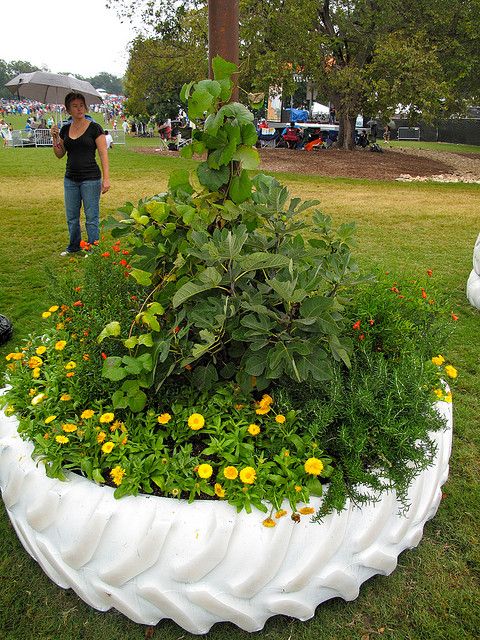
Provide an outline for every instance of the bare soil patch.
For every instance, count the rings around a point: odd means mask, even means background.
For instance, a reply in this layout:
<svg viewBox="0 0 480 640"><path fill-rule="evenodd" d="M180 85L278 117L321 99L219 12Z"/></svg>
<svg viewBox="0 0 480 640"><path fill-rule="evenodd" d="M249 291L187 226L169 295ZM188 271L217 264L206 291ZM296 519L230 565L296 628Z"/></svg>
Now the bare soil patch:
<svg viewBox="0 0 480 640"><path fill-rule="evenodd" d="M260 168L265 171L331 177L360 178L375 180L394 180L407 176L416 179L443 181L473 181L480 180L480 154L451 153L413 149L394 149L381 146L383 152L373 152L368 149L349 151L341 149L321 149L317 151L291 150L282 148L274 149L259 149L261 163ZM148 148L136 148L137 152L159 155L178 155L177 152Z"/></svg>

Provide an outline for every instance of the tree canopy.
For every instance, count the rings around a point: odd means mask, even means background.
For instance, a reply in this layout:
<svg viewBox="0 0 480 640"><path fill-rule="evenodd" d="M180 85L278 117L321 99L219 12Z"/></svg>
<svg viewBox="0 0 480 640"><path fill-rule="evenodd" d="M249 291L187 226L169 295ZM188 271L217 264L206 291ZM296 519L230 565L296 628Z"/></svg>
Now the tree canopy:
<svg viewBox="0 0 480 640"><path fill-rule="evenodd" d="M298 79L308 83L316 89L323 102L333 102L341 121L341 137L347 147L352 141L352 129L357 114L374 115L389 119L398 103L404 105L413 118L420 113L426 121L462 111L467 101L475 101L480 96L480 36L477 26L480 19L480 0L401 0L311 0L240 0L240 58L242 62L240 84L245 90L266 90L282 86L284 94L293 94ZM166 77L187 71L190 80L195 79L202 55L206 58L207 13L205 0L191 0L175 3L164 0L110 0L110 5L116 7L120 14L130 17L140 12L145 30L142 40L155 42L162 76L161 83L173 85ZM132 91L137 81L133 72L133 56L139 53L132 49L132 70L129 87ZM168 59L177 63L168 65Z"/></svg>

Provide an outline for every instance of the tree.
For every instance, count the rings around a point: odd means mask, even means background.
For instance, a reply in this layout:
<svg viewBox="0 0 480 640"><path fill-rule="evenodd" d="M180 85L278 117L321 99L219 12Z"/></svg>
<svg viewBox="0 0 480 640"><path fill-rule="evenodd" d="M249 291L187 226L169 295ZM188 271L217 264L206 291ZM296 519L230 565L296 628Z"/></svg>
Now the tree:
<svg viewBox="0 0 480 640"><path fill-rule="evenodd" d="M346 148L353 147L353 129L357 114L380 115L388 120L397 104L407 105L412 117L421 112L423 120L432 120L461 110L465 101L480 95L480 35L476 26L480 18L480 0L402 0L325 0L240 0L240 35L242 70L240 85L247 89L267 90L279 85L287 95L294 94L296 77L313 84L324 100L334 104L340 119L340 143ZM143 12L144 23L163 40L170 38L174 47L174 34L189 22L184 19L192 13L200 16L207 2L198 0L173 3L163 0L136 2L129 0L110 0L125 16L137 11Z"/></svg>

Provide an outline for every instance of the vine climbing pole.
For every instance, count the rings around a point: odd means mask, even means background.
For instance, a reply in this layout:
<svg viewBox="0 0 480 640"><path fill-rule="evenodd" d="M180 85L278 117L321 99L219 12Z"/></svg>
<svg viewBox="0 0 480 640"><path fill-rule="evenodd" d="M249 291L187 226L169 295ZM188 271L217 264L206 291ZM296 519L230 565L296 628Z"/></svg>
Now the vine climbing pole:
<svg viewBox="0 0 480 640"><path fill-rule="evenodd" d="M213 79L212 65L212 61L215 56L219 55L226 60L238 65L239 59L239 4L238 0L209 0L208 5L208 9L209 29L208 33L209 41L209 76ZM238 88L235 86L232 96L233 101L238 101Z"/></svg>

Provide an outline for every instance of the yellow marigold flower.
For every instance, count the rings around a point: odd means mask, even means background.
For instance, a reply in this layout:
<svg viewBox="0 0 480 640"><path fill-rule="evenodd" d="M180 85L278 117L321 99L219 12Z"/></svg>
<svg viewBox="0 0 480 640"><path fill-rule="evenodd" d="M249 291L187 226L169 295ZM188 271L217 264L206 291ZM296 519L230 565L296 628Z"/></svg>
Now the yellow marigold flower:
<svg viewBox="0 0 480 640"><path fill-rule="evenodd" d="M8 405L5 409L4 411L7 416L13 415L13 414L15 410L13 405Z"/></svg>
<svg viewBox="0 0 480 640"><path fill-rule="evenodd" d="M264 519L262 523L264 527L271 528L275 527L276 525L276 523L271 517Z"/></svg>
<svg viewBox="0 0 480 640"><path fill-rule="evenodd" d="M197 472L199 476L200 477L206 479L210 478L213 472L213 469L210 464L204 463L200 465L199 466Z"/></svg>
<svg viewBox="0 0 480 640"><path fill-rule="evenodd" d="M239 410L243 409L245 405L240 403L236 404L234 404L234 408L237 410Z"/></svg>
<svg viewBox="0 0 480 640"><path fill-rule="evenodd" d="M59 351L62 351L65 347L67 343L65 340L60 340L55 343L55 349Z"/></svg>
<svg viewBox="0 0 480 640"><path fill-rule="evenodd" d="M60 400L66 402L71 400L71 395L69 394L63 394L60 396Z"/></svg>
<svg viewBox="0 0 480 640"><path fill-rule="evenodd" d="M324 467L322 461L317 458L313 457L307 460L304 465L305 472L312 475L320 475Z"/></svg>
<svg viewBox="0 0 480 640"><path fill-rule="evenodd" d="M444 357L441 355L437 355L439 356L433 357L431 358L432 363L437 366L441 366L445 361Z"/></svg>
<svg viewBox="0 0 480 640"><path fill-rule="evenodd" d="M36 389L32 388L29 391L29 396L32 397L36 394Z"/></svg>
<svg viewBox="0 0 480 640"><path fill-rule="evenodd" d="M67 370L71 370L76 368L76 363L74 361L70 361L63 367Z"/></svg>
<svg viewBox="0 0 480 640"><path fill-rule="evenodd" d="M40 367L43 363L43 361L40 357L36 356L32 356L28 361L28 366L33 369L36 368Z"/></svg>
<svg viewBox="0 0 480 640"><path fill-rule="evenodd" d="M285 450L283 455L285 456L283 457L288 457L290 456L290 452L289 450Z"/></svg>
<svg viewBox="0 0 480 640"><path fill-rule="evenodd" d="M50 311L46 311L41 314L41 317L45 319L50 317L51 316L51 312Z"/></svg>
<svg viewBox="0 0 480 640"><path fill-rule="evenodd" d="M443 390L439 388L435 389L434 388L434 393L438 398L442 398L443 396Z"/></svg>
<svg viewBox="0 0 480 640"><path fill-rule="evenodd" d="M233 480L237 478L238 474L238 470L233 466L227 466L224 470L223 472L226 479Z"/></svg>
<svg viewBox="0 0 480 640"><path fill-rule="evenodd" d="M110 412L108 412L103 414L102 414L99 419L100 423L109 423L113 421L114 419L114 413Z"/></svg>
<svg viewBox="0 0 480 640"><path fill-rule="evenodd" d="M106 438L106 434L104 431L100 431L97 435L97 443L101 444L102 443L104 442Z"/></svg>
<svg viewBox="0 0 480 640"><path fill-rule="evenodd" d="M452 366L451 365L447 365L446 367L445 365L445 372L449 377L453 379L457 378L458 374L457 370Z"/></svg>
<svg viewBox="0 0 480 640"><path fill-rule="evenodd" d="M64 328L64 323L62 322L60 322L56 324L56 329L59 330L63 330Z"/></svg>
<svg viewBox="0 0 480 640"><path fill-rule="evenodd" d="M275 417L275 421L280 424L281 424L285 423L286 419L284 415L280 414L279 414Z"/></svg>
<svg viewBox="0 0 480 640"><path fill-rule="evenodd" d="M111 452L115 446L113 442L110 441L103 444L101 449L103 453L107 454Z"/></svg>
<svg viewBox="0 0 480 640"><path fill-rule="evenodd" d="M278 519L287 515L287 511L283 509L279 509L275 514L275 518Z"/></svg>
<svg viewBox="0 0 480 640"><path fill-rule="evenodd" d="M160 424L167 424L171 419L171 415L167 413L164 413L157 417L157 422Z"/></svg>
<svg viewBox="0 0 480 640"><path fill-rule="evenodd" d="M38 394L32 398L31 403L33 406L37 405L41 402L46 398L46 395L44 393L40 393Z"/></svg>
<svg viewBox="0 0 480 640"><path fill-rule="evenodd" d="M303 515L309 515L314 513L315 511L316 510L312 507L303 507L298 510L299 513Z"/></svg>
<svg viewBox="0 0 480 640"><path fill-rule="evenodd" d="M54 305L50 307L48 311L52 313L57 311L59 308L59 306L58 305Z"/></svg>
<svg viewBox="0 0 480 640"><path fill-rule="evenodd" d="M32 370L32 377L36 379L40 377L41 371L39 367L37 367Z"/></svg>
<svg viewBox="0 0 480 640"><path fill-rule="evenodd" d="M90 359L90 355L86 353L84 353L82 357L83 360L85 361L89 361Z"/></svg>
<svg viewBox="0 0 480 640"><path fill-rule="evenodd" d="M40 356L46 352L47 348L43 345L37 347L35 351L38 356Z"/></svg>
<svg viewBox="0 0 480 640"><path fill-rule="evenodd" d="M220 498L226 497L225 496L225 491L221 484L219 483L215 483L214 488L215 494Z"/></svg>
<svg viewBox="0 0 480 640"><path fill-rule="evenodd" d="M16 363L14 362L15 363L11 363L7 364L7 369L11 371L14 371L16 367Z"/></svg>
<svg viewBox="0 0 480 640"><path fill-rule="evenodd" d="M80 419L89 419L94 416L95 412L92 410L88 409L83 411L80 417L82 418Z"/></svg>
<svg viewBox="0 0 480 640"><path fill-rule="evenodd" d="M444 401L448 403L451 403L452 401L452 393L450 392L448 392L444 398Z"/></svg>
<svg viewBox="0 0 480 640"><path fill-rule="evenodd" d="M203 416L202 415L197 413L193 413L188 419L188 426L193 430L197 430L201 429L204 425L205 424L205 420Z"/></svg>
<svg viewBox="0 0 480 640"><path fill-rule="evenodd" d="M55 420L57 416L55 415L49 415L44 421L45 424L49 424L50 423L54 420Z"/></svg>
<svg viewBox="0 0 480 640"><path fill-rule="evenodd" d="M260 433L260 428L258 425L254 424L250 424L248 428L248 432L253 436L258 435L256 434Z"/></svg>
<svg viewBox="0 0 480 640"><path fill-rule="evenodd" d="M123 431L125 430L124 425L121 421L117 420L115 422L114 421L110 427L110 431L112 432L116 432L119 428L120 429Z"/></svg>
<svg viewBox="0 0 480 640"><path fill-rule="evenodd" d="M114 483L118 486L122 483L122 480L125 474L125 470L120 466L118 465L111 469L110 474L111 477Z"/></svg>
<svg viewBox="0 0 480 640"><path fill-rule="evenodd" d="M259 415L263 415L267 414L270 410L270 406L265 406L267 407L260 407L255 410L256 414Z"/></svg>
<svg viewBox="0 0 480 640"><path fill-rule="evenodd" d="M65 436L61 435L57 435L55 438L56 441L61 444L65 444L69 442L69 438Z"/></svg>
<svg viewBox="0 0 480 640"><path fill-rule="evenodd" d="M66 424L62 424L62 429L64 432L71 433L75 432L77 430L77 426L75 424L69 423L64 423Z"/></svg>
<svg viewBox="0 0 480 640"><path fill-rule="evenodd" d="M295 485L295 491L298 493L302 491L302 487L298 485Z"/></svg>
<svg viewBox="0 0 480 640"><path fill-rule="evenodd" d="M254 468L250 467L244 467L240 472L240 480L245 484L252 484L255 482L256 476L256 472Z"/></svg>
<svg viewBox="0 0 480 640"><path fill-rule="evenodd" d="M266 394L265 393L262 397L261 404L266 404L268 405L273 403L273 399L270 395Z"/></svg>

